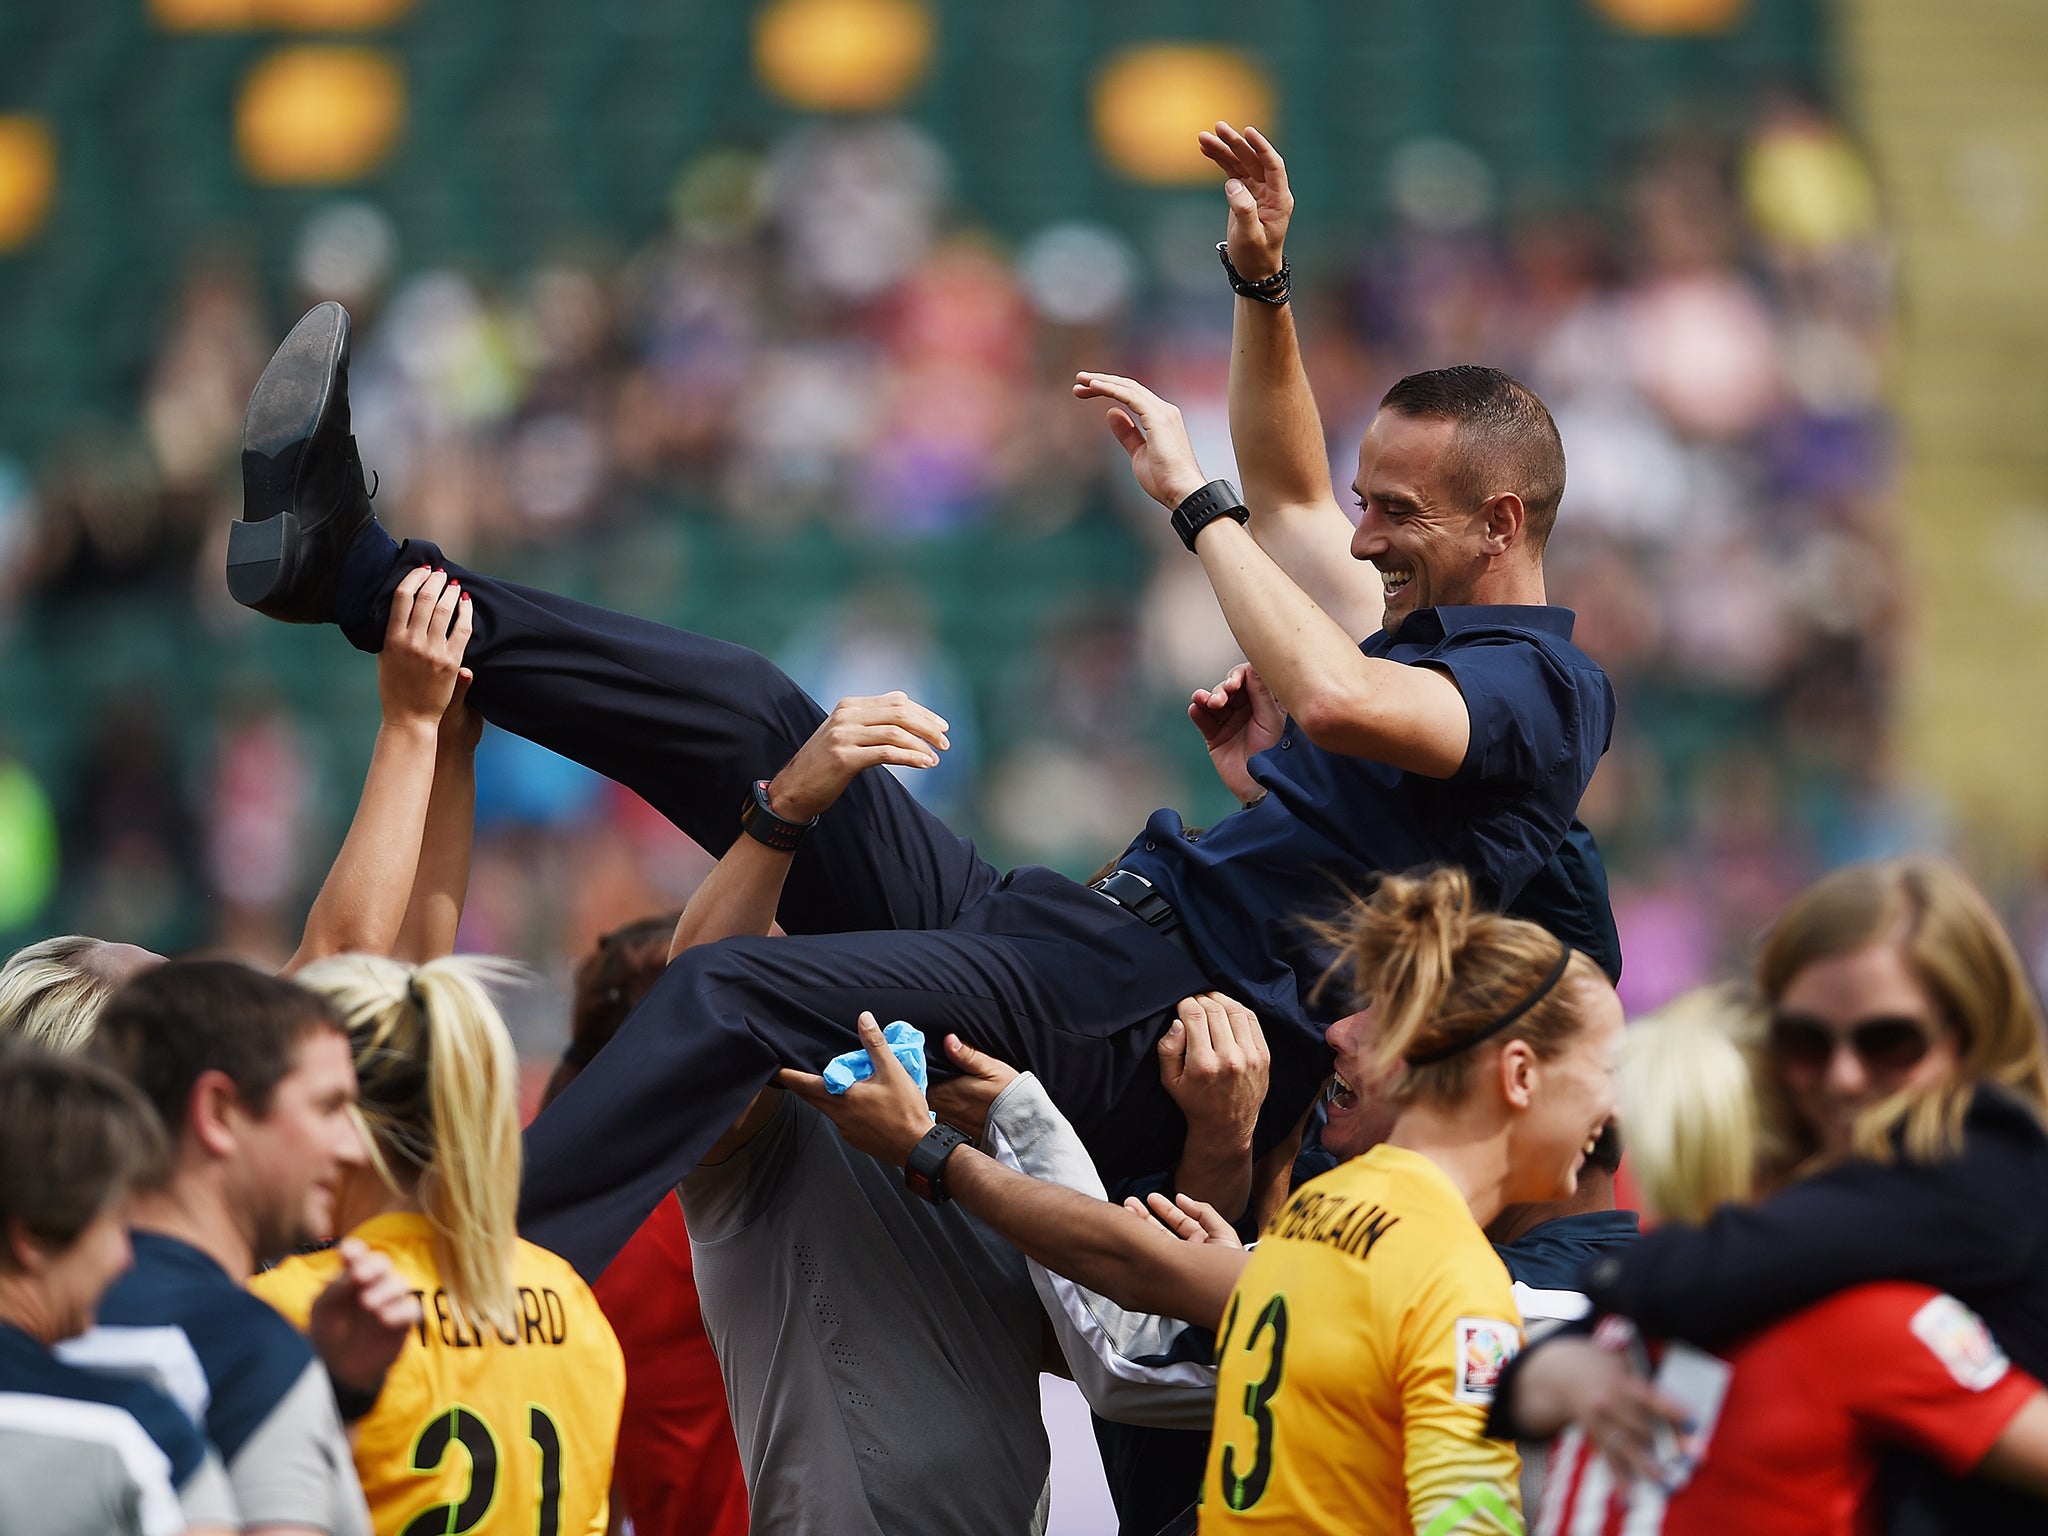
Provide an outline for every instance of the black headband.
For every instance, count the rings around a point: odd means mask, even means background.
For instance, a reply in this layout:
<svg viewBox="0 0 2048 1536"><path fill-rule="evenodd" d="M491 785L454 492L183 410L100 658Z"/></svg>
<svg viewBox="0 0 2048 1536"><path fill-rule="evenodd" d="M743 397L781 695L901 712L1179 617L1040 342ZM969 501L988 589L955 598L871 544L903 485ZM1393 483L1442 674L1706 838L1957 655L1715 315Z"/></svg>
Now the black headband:
<svg viewBox="0 0 2048 1536"><path fill-rule="evenodd" d="M1553 990L1565 974L1574 951L1569 944L1561 943L1558 957L1546 976L1531 992L1509 1009L1468 1036L1426 1053L1404 1055L1405 1064L1411 1068L1431 1065L1448 1059L1500 1033L1525 1015Z"/></svg>

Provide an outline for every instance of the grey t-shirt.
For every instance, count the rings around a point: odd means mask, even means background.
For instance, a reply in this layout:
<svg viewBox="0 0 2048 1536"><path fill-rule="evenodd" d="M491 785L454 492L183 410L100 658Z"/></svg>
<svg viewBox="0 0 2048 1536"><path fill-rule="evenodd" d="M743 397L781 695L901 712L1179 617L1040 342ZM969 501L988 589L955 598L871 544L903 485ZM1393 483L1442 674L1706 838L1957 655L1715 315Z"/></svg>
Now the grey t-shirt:
<svg viewBox="0 0 2048 1536"><path fill-rule="evenodd" d="M748 1486L753 1531L785 1536L901 1536L915 1532L969 1532L989 1536L1043 1532L1049 1460L1038 1389L1043 1313L1022 1255L955 1205L930 1205L904 1188L901 1172L852 1149L816 1111L787 1094L770 1123L726 1163L698 1168L680 1184L706 1329L719 1359Z"/></svg>

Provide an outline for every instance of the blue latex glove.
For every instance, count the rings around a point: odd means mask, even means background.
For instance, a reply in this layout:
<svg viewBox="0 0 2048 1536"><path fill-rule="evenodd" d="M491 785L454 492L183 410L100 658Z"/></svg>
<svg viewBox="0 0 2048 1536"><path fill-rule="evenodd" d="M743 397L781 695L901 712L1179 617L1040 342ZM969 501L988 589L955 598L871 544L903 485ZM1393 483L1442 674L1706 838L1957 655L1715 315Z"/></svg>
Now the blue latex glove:
<svg viewBox="0 0 2048 1536"><path fill-rule="evenodd" d="M926 1090L928 1083L924 1036L921 1031L903 1021L894 1021L885 1026L883 1033L892 1053L910 1076L920 1091ZM865 1048L848 1052L834 1058L823 1070L822 1077L827 1091L835 1095L842 1094L855 1083L871 1079L875 1067Z"/></svg>

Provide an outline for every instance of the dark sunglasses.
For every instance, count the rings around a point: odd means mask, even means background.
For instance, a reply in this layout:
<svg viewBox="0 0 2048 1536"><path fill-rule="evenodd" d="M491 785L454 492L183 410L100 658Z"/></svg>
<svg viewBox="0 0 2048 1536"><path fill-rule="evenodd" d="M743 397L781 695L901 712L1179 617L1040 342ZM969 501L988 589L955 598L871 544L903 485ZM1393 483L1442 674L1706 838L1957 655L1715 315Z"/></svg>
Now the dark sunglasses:
<svg viewBox="0 0 2048 1536"><path fill-rule="evenodd" d="M1770 1036L1772 1051L1782 1066L1807 1072L1825 1072L1840 1042L1847 1044L1867 1073L1896 1075L1915 1066L1933 1049L1934 1038L1920 1021L1904 1017L1886 1017L1864 1020L1839 1031L1808 1017L1781 1015L1772 1018Z"/></svg>

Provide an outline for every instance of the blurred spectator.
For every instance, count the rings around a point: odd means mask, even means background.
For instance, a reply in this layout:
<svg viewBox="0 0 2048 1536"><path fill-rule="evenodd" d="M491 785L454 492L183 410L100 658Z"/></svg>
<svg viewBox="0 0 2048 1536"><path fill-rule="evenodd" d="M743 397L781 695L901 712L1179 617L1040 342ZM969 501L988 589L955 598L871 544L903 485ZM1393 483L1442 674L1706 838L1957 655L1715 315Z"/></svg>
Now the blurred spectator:
<svg viewBox="0 0 2048 1536"><path fill-rule="evenodd" d="M166 951L196 938L187 898L198 852L193 813L161 712L152 696L136 690L107 700L69 780L68 804L62 814L62 842L67 851L64 872L76 931L113 934Z"/></svg>
<svg viewBox="0 0 2048 1536"><path fill-rule="evenodd" d="M836 611L798 632L779 661L785 671L828 711L839 699L901 691L948 721L950 747L934 768L923 770L889 769L920 802L948 821L965 809L981 768L973 703L964 677L940 647L918 592L885 586L854 593Z"/></svg>
<svg viewBox="0 0 2048 1536"><path fill-rule="evenodd" d="M204 827L205 859L213 918L224 947L280 966L292 951L298 913L287 910L302 894L307 873L308 815L317 793L318 777L298 721L277 701L250 697L228 701L211 771Z"/></svg>

